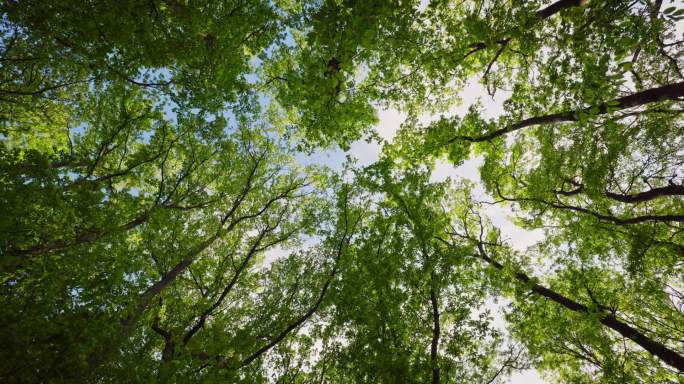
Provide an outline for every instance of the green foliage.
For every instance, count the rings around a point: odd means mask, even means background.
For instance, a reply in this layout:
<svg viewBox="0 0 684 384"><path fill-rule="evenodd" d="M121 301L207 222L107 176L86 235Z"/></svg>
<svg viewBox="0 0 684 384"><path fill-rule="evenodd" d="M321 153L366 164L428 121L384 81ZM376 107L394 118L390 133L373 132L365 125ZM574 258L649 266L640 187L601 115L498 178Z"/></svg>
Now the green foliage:
<svg viewBox="0 0 684 384"><path fill-rule="evenodd" d="M659 1L351 1L197 1L175 0L74 2L7 1L0 5L0 291L0 382L87 382L502 383L512 372L534 367L551 381L567 383L681 383L684 370L683 328L684 220L683 52L677 24L684 16L684 8ZM358 139L379 140L377 108L397 108L408 116L392 141L384 144L378 161L362 169L350 160L337 172L322 166L302 166L302 154L338 147L347 151ZM454 107L473 98L464 90L475 84L506 99L499 114L476 102L463 114L454 114ZM435 183L435 165L444 159L454 168L480 161L478 182L456 177ZM498 208L505 207L519 233L544 233L540 241L522 251Z"/></svg>

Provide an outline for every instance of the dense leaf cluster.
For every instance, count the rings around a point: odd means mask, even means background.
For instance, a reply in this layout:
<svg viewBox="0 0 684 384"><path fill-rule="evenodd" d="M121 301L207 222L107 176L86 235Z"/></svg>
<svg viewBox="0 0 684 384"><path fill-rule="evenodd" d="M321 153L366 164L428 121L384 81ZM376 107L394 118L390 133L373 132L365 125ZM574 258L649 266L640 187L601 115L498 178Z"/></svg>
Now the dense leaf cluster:
<svg viewBox="0 0 684 384"><path fill-rule="evenodd" d="M455 0L188 1L184 0L54 1L10 0L0 3L0 144L0 381L11 383L135 382L348 383L503 383L514 372L534 368L552 383L684 383L684 60L683 7L663 0L557 0L553 1ZM355 163L306 165L306 154L337 147L347 151L357 140L379 140L377 108L400 109L407 117L391 142L384 141L378 161L364 168ZM505 102L498 112L474 103L462 114L453 113L474 83ZM479 163L478 182L459 177L435 182L435 163L446 160L450 167ZM522 233L539 235L540 240L523 250L507 233L499 212L504 208Z"/></svg>

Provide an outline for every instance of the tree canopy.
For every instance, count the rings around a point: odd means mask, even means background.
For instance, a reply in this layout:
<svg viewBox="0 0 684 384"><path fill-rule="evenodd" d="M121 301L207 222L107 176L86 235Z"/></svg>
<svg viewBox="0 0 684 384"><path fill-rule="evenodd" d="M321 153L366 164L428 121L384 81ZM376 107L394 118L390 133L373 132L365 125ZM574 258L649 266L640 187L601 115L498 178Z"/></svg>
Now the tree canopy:
<svg viewBox="0 0 684 384"><path fill-rule="evenodd" d="M318 0L181 0L55 1L10 0L0 3L0 300L0 381L10 383L227 383L506 383L514 373L535 368L549 383L684 383L684 6L664 0ZM352 158L315 164L305 160L312 154L349 150L359 139L379 143L378 161L362 166ZM378 110L398 109L406 118L390 141L378 133ZM521 234L539 234L539 240L523 248L490 212L506 212ZM473 84L504 102L495 112L472 98ZM435 177L438 163L456 170L446 181ZM479 179L470 181L459 170L478 163Z"/></svg>

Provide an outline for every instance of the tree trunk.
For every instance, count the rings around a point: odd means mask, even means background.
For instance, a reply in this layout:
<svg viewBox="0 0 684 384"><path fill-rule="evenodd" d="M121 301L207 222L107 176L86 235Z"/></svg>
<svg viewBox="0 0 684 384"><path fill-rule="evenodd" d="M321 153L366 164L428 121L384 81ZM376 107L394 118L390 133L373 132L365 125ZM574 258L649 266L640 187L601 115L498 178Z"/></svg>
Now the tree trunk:
<svg viewBox="0 0 684 384"><path fill-rule="evenodd" d="M604 325L614 330L624 337L628 338L665 363L678 370L684 373L684 357L666 346L648 337L640 331L621 321L614 314L603 314L599 321ZM553 301L574 312L589 313L589 308L563 295L541 285L532 282L529 276L522 272L516 272L515 278L528 286L531 291ZM480 258L499 270L504 269L503 265L492 259L485 252L482 243L478 242L478 247L480 254Z"/></svg>
<svg viewBox="0 0 684 384"><path fill-rule="evenodd" d="M602 115L611 111L615 111L645 105L651 103L668 100L674 100L684 96L684 82L682 82L646 90L623 97L615 99L610 102L597 105L594 114ZM572 122L579 121L579 114L582 113L592 114L591 107L583 109L527 118L516 123L480 136L456 136L449 141L449 143L460 140L472 142L481 142L490 141L500 136L532 126L564 122Z"/></svg>
<svg viewBox="0 0 684 384"><path fill-rule="evenodd" d="M438 363L438 350L440 334L440 316L437 295L434 282L435 278L433 271L432 275L430 293L430 298L432 309L432 315L433 323L431 349L432 379L432 384L440 384L440 369Z"/></svg>

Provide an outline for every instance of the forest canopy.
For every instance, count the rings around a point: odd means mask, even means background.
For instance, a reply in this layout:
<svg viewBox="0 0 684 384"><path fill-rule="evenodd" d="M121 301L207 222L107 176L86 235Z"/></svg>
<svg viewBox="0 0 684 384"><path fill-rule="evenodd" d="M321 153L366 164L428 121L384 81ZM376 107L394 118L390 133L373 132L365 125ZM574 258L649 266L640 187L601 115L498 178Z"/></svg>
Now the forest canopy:
<svg viewBox="0 0 684 384"><path fill-rule="evenodd" d="M9 0L0 2L0 341L0 381L7 383L507 383L514 374L534 369L549 383L684 383L684 4L660 0L124 0ZM350 155L345 160L308 161L317 154L344 153L363 140L378 145L377 161L362 165ZM397 110L405 118L391 140L380 135L378 111ZM490 213L493 206L506 212L522 236L540 235L523 248ZM472 96L472 84L503 103L495 112ZM437 163L453 169L452 178L435 179ZM469 179L459 170L478 163L478 180Z"/></svg>

